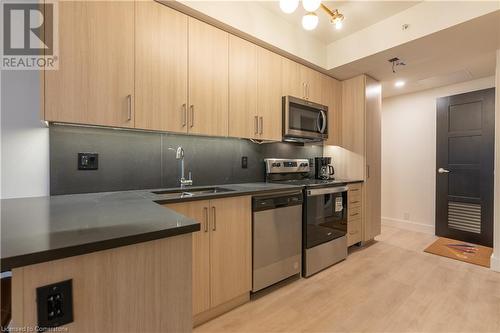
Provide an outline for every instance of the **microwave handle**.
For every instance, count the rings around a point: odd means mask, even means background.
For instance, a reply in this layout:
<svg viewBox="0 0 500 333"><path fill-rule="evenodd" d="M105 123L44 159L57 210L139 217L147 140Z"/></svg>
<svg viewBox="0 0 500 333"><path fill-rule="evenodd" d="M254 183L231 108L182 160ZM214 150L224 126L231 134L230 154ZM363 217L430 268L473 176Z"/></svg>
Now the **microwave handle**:
<svg viewBox="0 0 500 333"><path fill-rule="evenodd" d="M327 123L326 114L323 110L320 110L320 112L318 115L317 123L319 132L322 134L324 134L326 127ZM322 119L322 124L320 127L320 116Z"/></svg>

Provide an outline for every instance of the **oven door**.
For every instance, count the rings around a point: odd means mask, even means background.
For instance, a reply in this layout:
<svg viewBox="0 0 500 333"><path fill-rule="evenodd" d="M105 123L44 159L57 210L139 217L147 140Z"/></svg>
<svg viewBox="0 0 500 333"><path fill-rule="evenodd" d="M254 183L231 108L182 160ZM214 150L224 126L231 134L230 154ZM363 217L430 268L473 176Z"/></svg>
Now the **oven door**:
<svg viewBox="0 0 500 333"><path fill-rule="evenodd" d="M290 96L283 96L284 118L284 134L285 140L288 138L301 138L315 140L322 140L328 138L327 119L328 107Z"/></svg>
<svg viewBox="0 0 500 333"><path fill-rule="evenodd" d="M308 189L306 192L306 201L304 215L304 245L308 249L344 236L347 234L347 187L342 186L340 187L332 187L316 189Z"/></svg>

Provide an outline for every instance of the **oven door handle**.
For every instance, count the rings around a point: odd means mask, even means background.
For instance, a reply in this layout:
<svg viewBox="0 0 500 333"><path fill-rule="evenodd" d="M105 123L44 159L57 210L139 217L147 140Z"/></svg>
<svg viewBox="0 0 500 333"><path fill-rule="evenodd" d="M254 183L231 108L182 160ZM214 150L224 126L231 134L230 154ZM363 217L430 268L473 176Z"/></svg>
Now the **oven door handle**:
<svg viewBox="0 0 500 333"><path fill-rule="evenodd" d="M346 186L339 186L337 187L330 187L317 189L313 189L307 190L307 196L314 196L327 194L336 193L346 192L348 189L348 187Z"/></svg>

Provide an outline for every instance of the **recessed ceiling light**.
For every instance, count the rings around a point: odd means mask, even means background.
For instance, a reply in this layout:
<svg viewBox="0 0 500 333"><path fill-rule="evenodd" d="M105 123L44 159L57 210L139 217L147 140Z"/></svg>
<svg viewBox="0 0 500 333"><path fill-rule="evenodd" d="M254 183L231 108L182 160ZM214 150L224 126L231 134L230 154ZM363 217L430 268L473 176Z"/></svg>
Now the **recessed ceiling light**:
<svg viewBox="0 0 500 333"><path fill-rule="evenodd" d="M406 83L406 82L402 80L397 80L399 81L396 81L394 85L395 85L395 87L399 88L403 87Z"/></svg>

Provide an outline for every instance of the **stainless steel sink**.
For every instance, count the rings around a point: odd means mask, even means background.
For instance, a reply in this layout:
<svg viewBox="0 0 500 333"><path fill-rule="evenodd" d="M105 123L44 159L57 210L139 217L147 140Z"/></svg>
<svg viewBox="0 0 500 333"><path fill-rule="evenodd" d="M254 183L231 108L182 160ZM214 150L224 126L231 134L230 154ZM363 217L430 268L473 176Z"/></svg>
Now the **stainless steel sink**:
<svg viewBox="0 0 500 333"><path fill-rule="evenodd" d="M191 197L193 196L200 195L213 194L233 191L235 190L219 187L205 187L207 188L185 189L172 190L156 191L151 192L158 195L160 195L166 199L171 199Z"/></svg>

